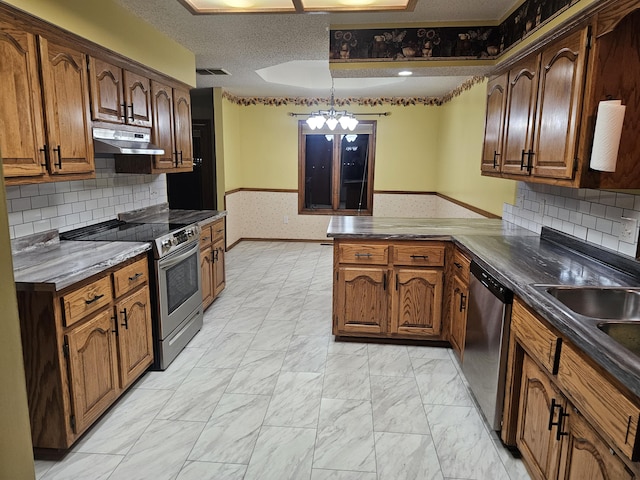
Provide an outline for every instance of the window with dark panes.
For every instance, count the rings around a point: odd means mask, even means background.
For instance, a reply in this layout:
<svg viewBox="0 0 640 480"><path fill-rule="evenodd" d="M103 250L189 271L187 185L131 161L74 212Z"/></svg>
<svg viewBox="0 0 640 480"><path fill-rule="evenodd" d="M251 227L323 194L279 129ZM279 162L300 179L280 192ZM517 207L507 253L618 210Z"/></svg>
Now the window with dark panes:
<svg viewBox="0 0 640 480"><path fill-rule="evenodd" d="M327 128L312 130L302 120L299 125L299 213L322 214L371 215L373 208L373 177L375 154L375 141L376 121L361 121L353 131L337 129L332 131Z"/></svg>

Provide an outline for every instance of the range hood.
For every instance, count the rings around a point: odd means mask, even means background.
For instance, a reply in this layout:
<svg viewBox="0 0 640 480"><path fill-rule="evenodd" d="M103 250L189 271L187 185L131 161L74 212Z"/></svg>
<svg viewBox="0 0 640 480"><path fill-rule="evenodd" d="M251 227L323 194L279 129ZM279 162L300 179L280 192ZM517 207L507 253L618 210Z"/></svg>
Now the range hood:
<svg viewBox="0 0 640 480"><path fill-rule="evenodd" d="M93 128L94 152L98 154L127 154L150 155L161 155L165 153L164 149L150 143L150 133L143 133L121 130L98 128Z"/></svg>

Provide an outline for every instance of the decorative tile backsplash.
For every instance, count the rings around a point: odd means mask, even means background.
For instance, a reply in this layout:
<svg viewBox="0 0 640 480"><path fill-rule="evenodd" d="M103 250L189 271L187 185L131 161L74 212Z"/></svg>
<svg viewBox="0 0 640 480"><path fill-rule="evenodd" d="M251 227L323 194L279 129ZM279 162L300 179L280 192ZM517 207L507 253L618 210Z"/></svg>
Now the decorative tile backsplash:
<svg viewBox="0 0 640 480"><path fill-rule="evenodd" d="M547 226L589 242L635 258L638 241L638 226L634 228L630 239L620 240L623 218L632 218L640 221L640 195L610 191L586 189L577 189L547 185L531 184L518 181L516 205L504 204L503 219L521 226L539 234L543 226Z"/></svg>
<svg viewBox="0 0 640 480"><path fill-rule="evenodd" d="M6 187L7 203L11 239L53 229L64 231L115 218L118 213L163 203L167 201L166 175L115 174L114 158L96 158L96 179L69 181Z"/></svg>

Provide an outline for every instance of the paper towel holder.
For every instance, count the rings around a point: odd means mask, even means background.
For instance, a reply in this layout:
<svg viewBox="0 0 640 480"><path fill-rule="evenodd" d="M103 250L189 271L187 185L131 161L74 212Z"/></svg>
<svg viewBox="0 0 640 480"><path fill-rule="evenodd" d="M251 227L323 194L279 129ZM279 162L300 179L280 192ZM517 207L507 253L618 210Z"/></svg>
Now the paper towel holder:
<svg viewBox="0 0 640 480"><path fill-rule="evenodd" d="M611 95L607 95L605 100L599 102L596 117L589 168L594 171L611 172L615 172L626 106L622 105L622 100L614 100Z"/></svg>

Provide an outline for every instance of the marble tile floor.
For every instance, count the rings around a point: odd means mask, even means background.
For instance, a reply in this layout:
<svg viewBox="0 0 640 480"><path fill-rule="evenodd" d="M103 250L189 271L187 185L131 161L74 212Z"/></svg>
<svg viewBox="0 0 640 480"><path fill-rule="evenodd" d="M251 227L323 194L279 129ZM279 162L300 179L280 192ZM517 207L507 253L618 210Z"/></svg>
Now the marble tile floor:
<svg viewBox="0 0 640 480"><path fill-rule="evenodd" d="M227 253L227 287L205 314L204 327L165 372L147 372L76 444L60 462L36 460L37 479L135 480L254 480L436 480L440 479L513 480L529 479L521 460L514 459L485 424L470 397L451 349L443 348L336 342L331 334L332 247L318 243L242 242Z"/></svg>

